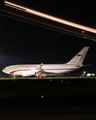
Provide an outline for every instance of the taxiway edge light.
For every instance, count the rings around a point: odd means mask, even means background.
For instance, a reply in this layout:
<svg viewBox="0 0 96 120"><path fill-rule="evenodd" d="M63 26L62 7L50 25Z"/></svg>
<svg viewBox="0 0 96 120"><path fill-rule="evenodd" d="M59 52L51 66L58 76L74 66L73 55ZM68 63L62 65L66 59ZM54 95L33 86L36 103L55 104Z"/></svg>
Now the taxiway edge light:
<svg viewBox="0 0 96 120"><path fill-rule="evenodd" d="M75 23L62 19L49 15L45 14L46 13L39 12L35 10L30 9L16 4L11 2L5 1L4 0L5 4L6 5L13 8L23 11L28 12L28 13L36 15L50 20L60 23L73 27L83 30L93 33L95 33L96 35L96 29L95 29L85 26Z"/></svg>

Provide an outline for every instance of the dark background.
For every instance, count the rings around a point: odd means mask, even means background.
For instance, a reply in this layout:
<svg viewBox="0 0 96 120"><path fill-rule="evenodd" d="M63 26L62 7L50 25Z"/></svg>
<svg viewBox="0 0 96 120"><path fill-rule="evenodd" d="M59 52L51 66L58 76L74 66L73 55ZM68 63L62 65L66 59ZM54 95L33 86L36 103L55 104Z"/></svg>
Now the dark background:
<svg viewBox="0 0 96 120"><path fill-rule="evenodd" d="M96 65L95 67L96 61L96 46L96 42L82 38L62 33L38 26L31 24L18 20L6 17L0 15L0 71L1 77L6 75L2 73L2 69L7 66L15 64L38 64L42 63L42 62L46 64L65 63L67 62L79 52L82 48L86 46L90 46L88 53L84 62L84 64L91 64L91 66L82 68L81 67L80 71L86 70L88 72L95 72L96 70ZM67 20L81 24L87 26L94 28L96 28L96 22L95 11L96 7L95 2L90 0L86 2L87 1L63 1L59 0L59 1L38 0L10 0L10 1L30 8L36 10ZM78 70L75 72L79 72Z"/></svg>
<svg viewBox="0 0 96 120"><path fill-rule="evenodd" d="M62 84L60 80L50 82L45 80L37 80L39 81L34 80L34 81L26 79L27 80L7 81L9 80L4 81L4 80L0 81L0 117L6 119L10 118L27 119L37 118L49 119L51 118L56 120L61 119L90 119L96 119L96 92L95 87L96 82L95 78L92 80L82 80L84 79L76 80L65 80ZM48 29L34 25L30 24L17 20L5 17L0 15L0 76L6 76L2 72L3 68L9 65L18 64L40 64L41 62L46 63L66 63L85 46L90 46L90 48L83 64L92 64L92 66L85 67L73 72L79 72L83 70L90 72L95 72L96 68L95 63L96 65L96 42L82 38L77 37L58 32ZM71 21L85 25L91 27L96 28L95 5L95 1L75 1L47 0L41 1L43 0L11 0L17 3L40 11L52 15ZM44 99L39 98L42 95L44 95Z"/></svg>

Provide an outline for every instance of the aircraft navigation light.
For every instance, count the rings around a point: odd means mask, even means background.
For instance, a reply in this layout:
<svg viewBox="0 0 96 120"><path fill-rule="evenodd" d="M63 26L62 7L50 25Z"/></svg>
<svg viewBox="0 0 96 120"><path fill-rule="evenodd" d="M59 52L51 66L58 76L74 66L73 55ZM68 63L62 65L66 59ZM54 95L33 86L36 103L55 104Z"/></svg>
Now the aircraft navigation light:
<svg viewBox="0 0 96 120"><path fill-rule="evenodd" d="M83 35L85 32L83 29L82 31Z"/></svg>

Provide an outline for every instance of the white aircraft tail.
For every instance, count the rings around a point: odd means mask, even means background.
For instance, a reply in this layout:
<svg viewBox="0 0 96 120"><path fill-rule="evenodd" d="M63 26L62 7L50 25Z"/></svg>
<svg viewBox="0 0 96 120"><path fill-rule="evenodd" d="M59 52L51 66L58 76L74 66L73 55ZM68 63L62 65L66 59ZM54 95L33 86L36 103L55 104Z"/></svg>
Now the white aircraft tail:
<svg viewBox="0 0 96 120"><path fill-rule="evenodd" d="M77 54L76 55L76 56L71 59L67 64L75 64L81 66L82 66L82 64L86 55L88 51L89 47L85 47Z"/></svg>

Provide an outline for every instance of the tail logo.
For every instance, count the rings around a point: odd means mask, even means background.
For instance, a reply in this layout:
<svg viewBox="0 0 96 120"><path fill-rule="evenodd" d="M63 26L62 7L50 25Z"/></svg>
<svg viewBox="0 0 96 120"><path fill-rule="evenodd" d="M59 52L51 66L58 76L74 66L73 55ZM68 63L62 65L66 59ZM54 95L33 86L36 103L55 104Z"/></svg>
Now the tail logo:
<svg viewBox="0 0 96 120"><path fill-rule="evenodd" d="M77 56L82 56L82 54L77 54Z"/></svg>

